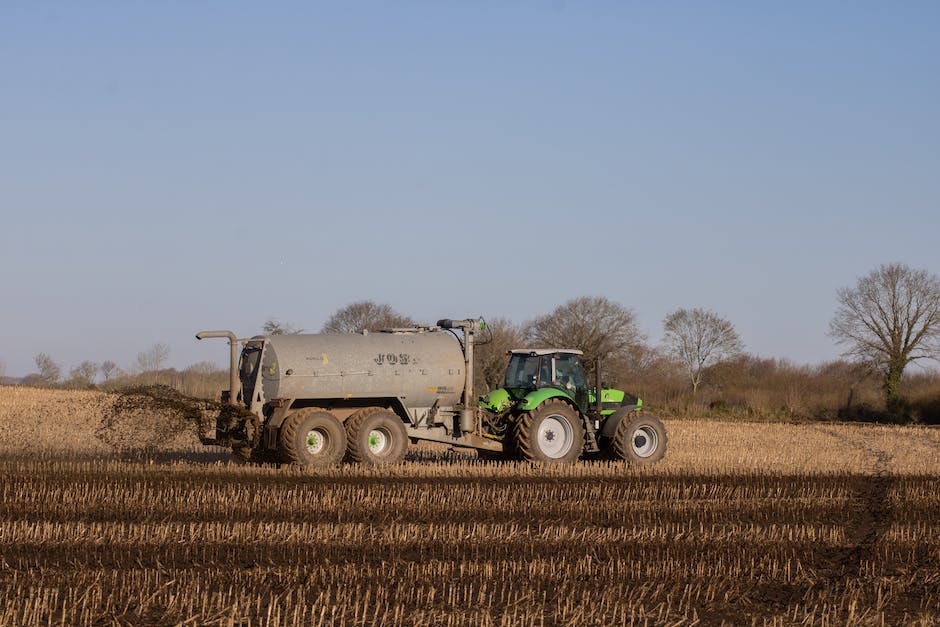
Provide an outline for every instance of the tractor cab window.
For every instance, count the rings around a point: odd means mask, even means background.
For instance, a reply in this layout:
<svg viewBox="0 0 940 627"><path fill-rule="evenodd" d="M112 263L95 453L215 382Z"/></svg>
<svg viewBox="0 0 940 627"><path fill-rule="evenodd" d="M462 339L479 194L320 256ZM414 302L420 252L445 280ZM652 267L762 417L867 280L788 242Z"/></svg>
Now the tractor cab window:
<svg viewBox="0 0 940 627"><path fill-rule="evenodd" d="M572 391L586 390L586 383L583 366L578 355L568 354L559 354L537 355L516 353L511 355L510 362L506 374L505 387L531 389L546 387L557 387Z"/></svg>
<svg viewBox="0 0 940 627"><path fill-rule="evenodd" d="M583 409L587 407L589 400L589 396L584 369L579 355L561 353L555 356L555 378L553 385L567 391L572 397L577 405Z"/></svg>
<svg viewBox="0 0 940 627"><path fill-rule="evenodd" d="M580 390L586 388L586 383L584 370L578 355L570 354L560 354L555 357L555 377L556 385L570 389L575 389Z"/></svg>
<svg viewBox="0 0 940 627"><path fill-rule="evenodd" d="M509 365L507 369L504 388L534 388L538 386L538 381L540 361L540 356L515 353L511 355Z"/></svg>

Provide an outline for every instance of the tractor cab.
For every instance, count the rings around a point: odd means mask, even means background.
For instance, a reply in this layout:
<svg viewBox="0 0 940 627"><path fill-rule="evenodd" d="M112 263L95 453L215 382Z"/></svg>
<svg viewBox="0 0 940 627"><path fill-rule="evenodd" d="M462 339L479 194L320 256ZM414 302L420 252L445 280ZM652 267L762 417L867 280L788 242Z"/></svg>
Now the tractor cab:
<svg viewBox="0 0 940 627"><path fill-rule="evenodd" d="M566 392L577 405L583 409L587 407L589 392L584 369L581 359L582 351L570 349L516 349L511 351L504 384L504 388L514 392L513 396L523 396L533 390L544 388L556 388Z"/></svg>

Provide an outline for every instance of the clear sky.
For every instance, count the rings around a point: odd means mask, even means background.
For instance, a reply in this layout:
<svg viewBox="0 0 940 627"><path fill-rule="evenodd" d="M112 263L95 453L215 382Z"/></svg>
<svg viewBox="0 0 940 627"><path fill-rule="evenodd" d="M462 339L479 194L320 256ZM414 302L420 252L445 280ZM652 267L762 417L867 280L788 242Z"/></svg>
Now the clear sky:
<svg viewBox="0 0 940 627"><path fill-rule="evenodd" d="M270 317L315 331L334 310L355 299L375 299L424 321L478 315L526 320L578 295L602 295L633 308L652 343L660 341L662 317L677 307L707 307L732 320L750 352L813 364L839 355L826 333L837 290L884 262L899 261L940 274L940 2L507 2L10 2L0 5L0 323L0 360L14 377L34 371L33 356L46 351L67 369L85 359L129 365L155 341L170 345L170 366L227 358L223 341L195 341L197 330L221 328L250 336Z"/></svg>

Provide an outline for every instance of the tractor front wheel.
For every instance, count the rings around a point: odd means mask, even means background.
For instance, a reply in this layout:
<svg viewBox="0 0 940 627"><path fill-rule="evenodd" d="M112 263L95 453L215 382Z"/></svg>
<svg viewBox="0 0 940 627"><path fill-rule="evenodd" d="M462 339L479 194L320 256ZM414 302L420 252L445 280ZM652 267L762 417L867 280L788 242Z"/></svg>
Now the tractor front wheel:
<svg viewBox="0 0 940 627"><path fill-rule="evenodd" d="M560 401L550 401L531 411L520 415L516 424L515 435L515 443L516 449L522 458L529 461L550 463L569 464L576 462L582 453L584 445L584 431L579 414L571 405Z"/></svg>
<svg viewBox="0 0 940 627"><path fill-rule="evenodd" d="M663 458L666 452L667 444L667 437L664 425L659 418L650 414L640 414L630 420L623 419L618 425L613 439L610 445L613 453L616 458L638 464L654 464Z"/></svg>

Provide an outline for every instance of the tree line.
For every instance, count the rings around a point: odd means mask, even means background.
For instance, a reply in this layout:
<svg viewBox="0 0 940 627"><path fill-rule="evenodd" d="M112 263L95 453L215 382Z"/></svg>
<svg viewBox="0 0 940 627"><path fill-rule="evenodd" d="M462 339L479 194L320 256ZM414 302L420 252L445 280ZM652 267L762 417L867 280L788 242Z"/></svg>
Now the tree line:
<svg viewBox="0 0 940 627"><path fill-rule="evenodd" d="M520 347L576 348L582 350L589 370L597 357L603 361L606 377L621 386L648 388L651 399L659 404L669 403L674 413L701 413L703 405L722 413L737 408L759 414L775 413L787 417L833 418L918 419L940 422L940 374L927 371L904 376L908 366L916 361L940 359L940 280L935 274L900 263L883 264L837 293L838 308L829 323L829 334L843 349L843 359L817 366L798 366L782 360L761 359L748 354L732 322L715 312L696 307L675 309L662 320L662 342L652 347L637 326L635 311L604 297L578 297L558 306L551 312L520 324L503 317L490 320L476 353L477 390L498 388L504 373L507 350ZM349 333L415 325L415 320L386 305L367 300L353 303L335 312L322 327L323 333ZM268 333L297 332L293 328L270 319L264 326ZM906 380L914 393L905 398L901 385Z"/></svg>
<svg viewBox="0 0 940 627"><path fill-rule="evenodd" d="M676 309L663 319L661 342L652 345L638 327L635 311L603 296L586 296L569 300L548 313L520 323L501 317L488 320L485 331L479 335L476 353L476 389L484 391L500 386L510 348L580 348L589 371L599 357L605 382L637 393L669 415L738 414L748 417L774 415L785 418L835 418L940 421L940 375L930 371L905 374L910 363L940 358L940 278L926 271L895 263L883 265L837 292L838 307L829 324L829 334L843 349L843 359L817 366L798 366L782 360L762 359L749 355L732 322L718 313L696 307ZM214 396L225 384L226 372L207 361L180 371L166 368L169 346L159 342L139 354L134 366L124 371L113 362L82 362L67 373L45 352L35 356L37 372L26 377L22 384L79 388L99 386L106 389L130 385L163 383L197 396ZM323 333L355 333L416 326L416 320L386 304L363 300L346 305L332 314L319 330ZM264 334L300 333L304 330L272 318L261 325Z"/></svg>

